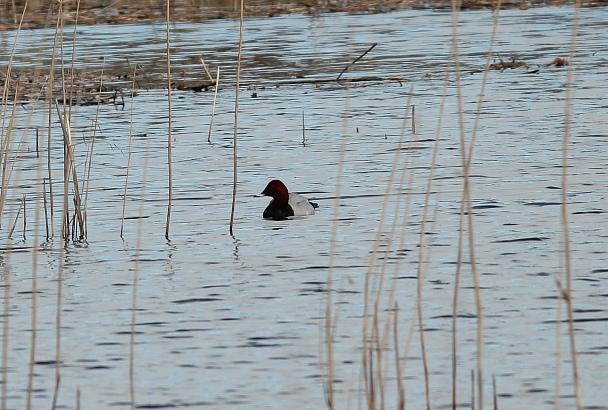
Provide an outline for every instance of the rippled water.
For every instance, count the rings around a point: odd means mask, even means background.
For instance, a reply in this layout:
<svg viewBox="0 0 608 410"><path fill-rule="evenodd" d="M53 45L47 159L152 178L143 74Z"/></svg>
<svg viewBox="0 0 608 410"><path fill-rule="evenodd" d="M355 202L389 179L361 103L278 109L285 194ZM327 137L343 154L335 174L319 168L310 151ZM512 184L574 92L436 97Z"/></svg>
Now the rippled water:
<svg viewBox="0 0 608 410"><path fill-rule="evenodd" d="M13 223L21 196L28 195L26 239L22 240L22 216L3 251L7 344L7 408L24 408L31 347L32 278L37 275L36 344L32 407L50 407L53 398L58 276L61 271L61 382L57 405L75 409L79 392L82 409L129 408L129 346L134 271L138 272L134 372L136 403L143 408L178 407L316 409L324 407L321 341L333 226L337 219L334 282L336 407L353 409L362 398L361 349L364 281L382 216L385 191L391 187L386 216L380 237L380 256L387 255L386 279L380 283L381 261L374 266L373 288L394 289L400 310L399 336L408 408L422 408L425 404L423 371L415 311L419 234L452 35L450 12L402 11L389 14L246 19L243 81L252 87L241 91L239 123L239 178L234 237L229 235L232 168L233 87L238 24L231 20L173 26L173 70L190 78L205 78L198 57L202 54L213 70L220 63L226 83L219 94L210 144L207 140L213 93L173 92L173 200L170 241L164 240L167 188L167 104L164 90L143 90L123 107L74 107L72 124L79 177L85 179L87 150L93 150L88 205L88 242L61 248L61 137L59 125L52 125L56 239L45 243L42 210L34 223L47 151L35 158L35 127L46 137L44 106L32 103L18 108L10 159L18 153L3 222L4 238ZM492 377L496 378L499 408L550 408L574 408L567 328L565 311L559 302L557 280L561 278L561 171L566 69L547 66L556 57L567 57L573 10L568 8L502 11L495 50L506 61L514 57L527 63L528 69L490 71L471 169L476 254L484 313L483 366L485 406L492 407ZM606 44L607 8L582 9L574 66L568 188L575 327L583 402L587 408L606 408L607 319L606 187ZM451 317L456 268L462 178L456 85L449 83L433 181L422 292L432 408L451 408ZM163 73L164 26L132 25L78 27L76 64L95 72L102 56L112 64L140 63L146 72ZM488 11L460 14L459 48L463 74L464 128L468 137L472 130L493 17ZM458 335L458 404L470 408L470 372L477 366L475 305L470 269L464 268L460 284ZM308 195L321 205L315 216L278 222L261 220L268 199L255 197L272 178L282 178L292 190ZM53 32L22 32L17 65L47 65ZM379 81L348 89L337 83L288 85L293 79L331 79L374 42L377 46L344 76L400 77L403 82ZM416 135L406 126L407 149L398 156L393 182L391 176L410 92L416 108ZM397 399L391 341L386 356L386 407L393 408ZM131 118L133 136L124 239L119 237ZM13 33L1 33L5 56ZM338 180L341 145L344 143L344 169ZM302 145L302 112L305 116L307 144ZM399 196L397 186L403 171L405 195ZM393 308L385 293L380 309ZM339 202L335 199L338 181L342 182ZM94 139L91 124L98 124Z"/></svg>

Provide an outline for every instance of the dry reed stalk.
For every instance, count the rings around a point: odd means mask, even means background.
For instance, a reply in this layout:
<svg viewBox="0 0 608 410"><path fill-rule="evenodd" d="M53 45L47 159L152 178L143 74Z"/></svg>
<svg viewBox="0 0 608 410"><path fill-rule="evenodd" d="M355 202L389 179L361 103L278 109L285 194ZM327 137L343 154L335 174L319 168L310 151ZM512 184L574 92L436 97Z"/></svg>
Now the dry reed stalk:
<svg viewBox="0 0 608 410"><path fill-rule="evenodd" d="M368 408L375 408L376 395L379 395L380 406L384 408L384 380L385 376L382 371L383 349L388 346L390 316L387 320L383 338L381 335L378 326L380 307L383 291L383 286L389 254L391 250L392 240L396 230L402 196L401 193L404 185L409 155L406 156L406 161L399 182L399 190L395 206L395 214L389 235L389 241L385 250L380 273L378 277L379 282L376 286L377 289L373 296L373 321L372 334L368 335L368 302L372 297L369 286L369 281L373 268L377 264L378 251L383 233L391 187L395 180L395 175L403 148L403 143L405 136L407 113L411 103L412 89L410 88L406 111L401 129L401 133L387 184L380 221L374 244L374 247L366 275L366 281L364 287L364 312L363 333L364 337L363 360L363 375L370 378L365 380ZM366 355L367 351L373 351L372 347L374 339L373 334L376 338L376 357ZM392 307L395 291L395 285L393 285L389 298L388 305ZM364 346L370 340L370 349ZM370 370L374 368L378 369L376 373ZM403 230L401 240L405 239ZM412 139L408 143L408 148L412 143ZM377 364L374 366L374 359ZM397 361L396 366L400 366Z"/></svg>
<svg viewBox="0 0 608 410"><path fill-rule="evenodd" d="M75 226L80 229L77 240L81 241L85 239L84 218L82 210L82 202L79 187L72 141L70 121L69 117L62 117L59 107L58 101L56 101L57 113L63 134L64 148L64 192L65 196L64 201L64 227L63 236L65 240L69 239L69 229L68 198L68 188L70 181L70 175L73 185L74 221L79 223ZM72 238L76 240L76 232L72 231Z"/></svg>
<svg viewBox="0 0 608 410"><path fill-rule="evenodd" d="M416 134L416 130L415 113L415 105L412 105L411 112L412 117L411 120L411 128L412 134Z"/></svg>
<svg viewBox="0 0 608 410"><path fill-rule="evenodd" d="M149 155L149 141L146 147L146 155L144 161L144 168L143 172L141 196L139 210L138 229L136 245L135 262L133 277L131 316L129 350L129 389L131 409L136 409L135 398L135 383L134 378L135 356L135 330L136 322L137 300L137 294L138 280L140 265L140 253L142 241L142 232L143 210L147 180L147 175Z"/></svg>
<svg viewBox="0 0 608 410"><path fill-rule="evenodd" d="M41 206L39 201L36 201L34 216L35 225L34 226L32 253L32 306L31 319L32 327L30 345L30 359L28 377L28 382L26 402L26 408L31 409L31 397L33 390L33 384L35 364L37 333L37 279L39 248L39 230L40 208ZM39 163L37 169L37 180L40 181L43 170L42 164ZM24 217L24 241L25 239L25 217L26 197L24 193L23 199Z"/></svg>
<svg viewBox="0 0 608 410"><path fill-rule="evenodd" d="M212 81L213 81L213 78L205 62L203 57L201 55L200 60L202 65L207 75L209 80ZM216 86L217 84L217 78L216 80ZM219 71L219 66L218 69Z"/></svg>
<svg viewBox="0 0 608 410"><path fill-rule="evenodd" d="M393 337L394 353L398 394L397 410L405 410L405 389L403 381L403 376L401 366L400 364L401 358L399 354L398 322L399 305L397 301L394 305L393 324Z"/></svg>
<svg viewBox="0 0 608 410"><path fill-rule="evenodd" d="M560 296L564 299L566 306L566 311L568 322L568 333L570 345L570 352L572 367L574 391L577 410L583 409L579 376L574 324L572 296L572 278L570 238L569 229L568 202L568 195L567 191L568 183L568 163L570 132L572 117L571 108L572 98L573 64L575 60L576 44L576 39L578 34L579 18L581 1L577 0L575 7L575 11L569 51L569 55L565 93L564 122L562 144L561 185L561 217L563 256L562 260L563 276L565 284L565 289L560 289Z"/></svg>
<svg viewBox="0 0 608 410"><path fill-rule="evenodd" d="M22 198L23 208L23 237L24 243L26 240L27 220L26 203L26 194L23 194L23 200Z"/></svg>
<svg viewBox="0 0 608 410"><path fill-rule="evenodd" d="M56 315L55 338L56 347L55 352L55 378L53 398L51 409L56 409L61 380L61 321L62 299L63 273L65 246L59 246L59 259L57 283L57 290Z"/></svg>
<svg viewBox="0 0 608 410"><path fill-rule="evenodd" d="M49 227L48 208L47 196L46 185L46 178L43 178L43 200L45 219L45 224L46 240L48 241L50 237Z"/></svg>
<svg viewBox="0 0 608 410"><path fill-rule="evenodd" d="M370 287L371 277L378 258L378 253L384 230L385 220L386 220L391 187L395 179L395 173L397 172L400 156L403 151L403 145L405 134L405 118L404 123L391 168L385 192L384 197L381 215L376 234L373 247L365 277L364 288L364 300L362 352L362 362L366 396L366 404L368 409L373 409L376 405L376 384L382 385L380 378L375 381L373 367L373 345L370 338L376 331L372 330L372 335L369 334L370 306L372 297L375 296L373 303L373 317L376 322L378 318L379 304L382 293L381 289L386 265L382 269L380 276L380 284L377 291L373 296ZM376 359L381 359L381 349L378 349ZM411 102L408 98L408 107ZM410 100L412 94L410 88ZM385 252L385 264L387 255ZM395 226L395 221L394 219L393 230ZM398 204L400 199L398 195ZM380 397L382 399L383 391Z"/></svg>
<svg viewBox="0 0 608 410"><path fill-rule="evenodd" d="M127 161L124 190L123 191L123 202L122 207L121 218L120 237L123 238L125 215L128 181L130 173L130 169L132 150L133 129L134 107L134 98L133 98L135 91L135 80L137 65L134 65L133 70L133 77L131 93L130 115L129 134L129 139Z"/></svg>
<svg viewBox="0 0 608 410"><path fill-rule="evenodd" d="M413 174L407 172L409 168L411 149L415 141L409 138L404 163L401 167L402 170L398 185L392 224L387 235L389 239L383 253L382 264L378 279L377 290L375 294L374 309L374 321L379 320L380 305L383 295L383 290L389 258L393 248L394 239L397 229L400 215L409 215L408 211L411 201L410 196L404 194L405 179L406 175L410 175L409 184L411 186ZM382 351L390 346L390 327L392 322L390 319L390 311L394 304L397 280L393 280L387 303L387 311L389 313L385 322L384 334L381 338L378 330L378 343L377 356L378 382L382 409L384 406L384 384L383 379L386 377L381 370L382 355ZM407 122L407 113L411 104L413 93L413 86L411 86L409 92L404 117L402 123L400 140L403 140L406 132ZM403 228L401 232L400 243L403 244L405 240L407 221L406 219L400 224ZM402 198L406 198L406 205L403 213L401 209L401 202ZM399 266L399 261L395 267L393 279L398 276ZM402 151L399 147L395 155L400 156ZM389 185L393 185L393 181L389 179ZM397 158L394 164L399 163Z"/></svg>
<svg viewBox="0 0 608 410"><path fill-rule="evenodd" d="M496 378L494 374L492 377L493 396L493 406L494 410L498 410L498 400L496 386Z"/></svg>
<svg viewBox="0 0 608 410"><path fill-rule="evenodd" d="M335 409L335 404L334 375L335 371L334 364L334 353L333 349L334 333L337 323L338 310L334 317L332 312L333 298L333 289L338 229L340 210L344 162L346 150L346 137L348 130L348 120L349 116L345 114L340 145L338 164L338 170L336 180L336 190L333 207L332 232L330 242L328 268L327 289L327 296L325 309L324 337L326 354L325 358L326 379L324 385L324 392L327 405L330 410ZM348 114L350 101L347 87L346 105L345 110Z"/></svg>
<svg viewBox="0 0 608 410"><path fill-rule="evenodd" d="M53 188L52 165L51 149L52 145L52 132L51 134L53 117L53 104L56 99L54 97L53 88L55 77L56 63L55 63L58 46L58 43L61 42L60 37L62 21L63 7L63 2L58 2L59 6L57 20L55 26L55 31L51 56L51 63L48 82L47 93L48 112L47 119L48 126L47 129L47 176L49 187L49 205L50 215L51 237L54 237L54 232L55 228L54 223L54 201Z"/></svg>
<svg viewBox="0 0 608 410"><path fill-rule="evenodd" d="M2 277L4 290L3 295L3 300L4 304L3 313L2 354L1 390L0 407L4 410L7 408L7 388L9 380L8 375L9 341L10 300L10 291L11 287L9 263L11 252L6 252L6 260L5 260L2 267ZM10 245L7 241L7 248L8 250Z"/></svg>
<svg viewBox="0 0 608 410"><path fill-rule="evenodd" d="M212 128L214 117L216 104L217 96L219 88L220 68L218 64L217 71L215 82L214 99L213 101L211 117L209 126L208 139L208 143L211 143L211 136Z"/></svg>
<svg viewBox="0 0 608 410"><path fill-rule="evenodd" d="M235 208L236 203L237 183L237 142L238 124L239 102L240 73L241 71L242 48L243 38L244 14L244 0L240 0L239 38L238 50L237 67L236 79L235 102L234 133L233 136L233 184L232 199L230 220L229 227L229 232L232 237L233 231Z"/></svg>
<svg viewBox="0 0 608 410"><path fill-rule="evenodd" d="M165 233L165 239L169 241L170 220L171 214L173 190L172 165L172 97L171 66L170 62L171 58L170 49L170 1L166 1L166 55L168 90L168 147L167 151L168 171L168 200Z"/></svg>
<svg viewBox="0 0 608 410"><path fill-rule="evenodd" d="M32 257L32 310L31 319L32 323L31 327L30 344L30 357L29 368L27 378L27 389L25 402L26 402L25 408L29 410L32 408L32 397L34 382L34 370L36 366L36 341L38 328L36 326L38 314L38 253L36 247L34 247ZM33 241L38 242L37 234Z"/></svg>
<svg viewBox="0 0 608 410"><path fill-rule="evenodd" d="M454 58L454 64L457 93L460 136L461 142L461 151L463 167L463 178L464 182L460 218L464 218L466 213L469 252L471 272L474 288L477 322L476 346L477 350L477 374L479 409L483 410L483 310L475 252L474 230L469 177L471 164L482 106L493 52L493 48L496 38L501 0L498 0L494 14L493 28L481 88L479 95L475 120L468 147L465 138L461 81L459 60L457 27L459 7L453 0L452 19L453 41L452 45ZM459 233L459 253L458 270L462 262L460 249L462 244L460 237L463 233L462 224Z"/></svg>
<svg viewBox="0 0 608 410"><path fill-rule="evenodd" d="M85 237L88 236L88 231L87 218L90 178L93 159L93 154L96 138L96 132L98 128L98 121L100 109L100 104L97 104L96 108L95 117L92 124L93 129L91 143L85 161L85 173L83 176L85 182L84 185L84 202L83 209L85 225L84 227ZM102 68L100 78L99 93L103 88L103 79L105 67L105 56L103 58Z"/></svg>
<svg viewBox="0 0 608 410"><path fill-rule="evenodd" d="M475 410L475 370L473 369L472 368L470 372L471 386L471 410Z"/></svg>
<svg viewBox="0 0 608 410"><path fill-rule="evenodd" d="M302 145L305 146L306 144L305 127L305 114L303 110L302 115Z"/></svg>
<svg viewBox="0 0 608 410"><path fill-rule="evenodd" d="M6 194L10 178L7 178L6 171L8 160L8 152L12 133L15 109L16 109L19 90L15 90L15 102L9 122L8 127L6 127L6 108L8 101L10 87L12 68L18 40L20 35L23 21L27 8L29 2L26 0L16 33L6 70L5 79L0 110L2 121L0 132L1 143L0 146L0 162L2 169L0 199L0 228L2 224L2 216L4 212L4 208L6 199Z"/></svg>
<svg viewBox="0 0 608 410"><path fill-rule="evenodd" d="M22 207L23 209L24 204L25 203L21 202L11 228L9 231L7 236L9 239L13 237L12 236L16 227L18 220L19 217L21 213Z"/></svg>

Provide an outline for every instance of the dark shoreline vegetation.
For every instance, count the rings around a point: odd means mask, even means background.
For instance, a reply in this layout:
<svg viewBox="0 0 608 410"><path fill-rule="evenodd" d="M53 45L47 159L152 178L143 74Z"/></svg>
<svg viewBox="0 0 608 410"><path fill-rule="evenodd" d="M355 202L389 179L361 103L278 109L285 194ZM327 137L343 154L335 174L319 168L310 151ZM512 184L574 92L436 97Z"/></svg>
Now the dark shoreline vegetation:
<svg viewBox="0 0 608 410"><path fill-rule="evenodd" d="M342 1L320 0L268 1L246 0L244 12L245 16L270 17L296 13L312 15L320 13L342 12L351 13L382 13L402 9L435 9L452 11L452 0L356 0ZM82 0L79 5L76 1L65 2L62 19L65 24L72 24L77 20L77 25L106 24L122 24L166 21L166 7L164 1L154 0L145 1L135 0L114 1L102 0ZM42 0L33 0L28 2L28 8L23 15L25 0L19 0L11 2L4 2L0 9L0 30L17 29L23 14L22 28L33 28L54 27L57 19L57 2L50 2ZM171 3L171 20L175 22L186 21L194 22L222 18L239 18L239 2L234 0L178 0ZM502 0L501 9L525 9L538 7L574 5L575 0ZM494 9L499 0L461 0L459 8L463 10ZM580 4L584 7L608 6L608 0L585 0Z"/></svg>
<svg viewBox="0 0 608 410"><path fill-rule="evenodd" d="M61 11L56 2L34 0L27 2L27 8L24 13L25 0L4 3L0 8L0 30L4 31L17 29L56 28L60 12L63 26L78 25L103 25L141 23L161 23L166 21L166 3L156 0L127 0L123 1L89 0L65 2ZM73 76L63 77L57 71L53 76L53 87L59 96L61 90L72 89L65 102L70 105L94 105L103 104L124 105L125 96L137 95L134 90L167 88L166 74L132 69L128 63L126 67L89 67L86 72L75 70ZM297 0L293 2L249 0L245 3L245 17L271 17L289 14L317 15L338 12L358 14L371 13L384 13L402 9L433 9L451 11L453 3L449 0L383 0L361 1ZM47 86L51 78L49 70L45 72L40 69L9 67L5 65L0 68L0 80L9 87L7 95L12 101L27 102L44 100L48 92ZM171 3L170 20L174 22L195 22L224 18L238 18L239 2L235 0L182 0ZM216 86L212 78L195 79L176 76L171 84L173 89L197 92L212 90ZM574 0L506 0L501 2L502 9L573 5ZM464 0L459 4L462 10L492 9L496 7L497 0ZM331 78L324 80L309 80L300 78L294 81L278 82L274 85L300 85L335 81ZM365 78L348 81L400 82L408 80L399 78ZM608 5L608 0L583 1L582 6L588 7ZM527 68L525 61L516 66L489 67L493 69ZM10 81L6 81L6 73L10 71Z"/></svg>

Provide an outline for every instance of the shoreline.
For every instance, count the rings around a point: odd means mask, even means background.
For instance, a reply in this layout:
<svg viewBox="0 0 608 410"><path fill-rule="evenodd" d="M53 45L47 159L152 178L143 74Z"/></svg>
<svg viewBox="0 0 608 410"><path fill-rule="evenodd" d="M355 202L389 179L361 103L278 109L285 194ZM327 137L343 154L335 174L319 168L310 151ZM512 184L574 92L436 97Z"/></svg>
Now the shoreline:
<svg viewBox="0 0 608 410"><path fill-rule="evenodd" d="M297 0L293 3L280 3L249 5L245 6L245 17L273 17L292 14L319 15L341 12L357 14L384 13L405 9L431 9L451 11L453 3L449 0L377 0L369 1L357 0L339 4L321 0ZM71 4L63 10L62 17L63 24L72 25L76 23L80 25L151 23L166 22L166 8L160 3L158 7L150 6L150 2L139 4L136 0L127 5L120 4L104 6L101 0L91 0L86 5L80 4L78 11L75 4ZM32 29L56 26L59 13L56 7L51 9L44 4L30 6L24 16L23 5L17 3L5 4L0 8L0 31L18 29L22 17L21 29ZM171 7L170 16L171 22L201 22L213 19L234 19L240 17L238 8L226 7L192 6L181 1ZM501 2L501 9L523 9L553 6L573 6L576 2L572 0L507 0ZM497 0L462 0L460 10L490 10L496 7ZM608 0L587 0L582 3L581 7L595 7L608 6Z"/></svg>

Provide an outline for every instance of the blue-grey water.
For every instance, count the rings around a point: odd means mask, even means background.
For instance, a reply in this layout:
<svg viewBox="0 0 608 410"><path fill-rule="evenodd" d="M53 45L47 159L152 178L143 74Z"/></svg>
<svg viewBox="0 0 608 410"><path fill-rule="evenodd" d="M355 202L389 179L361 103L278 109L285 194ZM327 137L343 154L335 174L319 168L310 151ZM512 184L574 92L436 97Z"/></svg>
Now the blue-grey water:
<svg viewBox="0 0 608 410"><path fill-rule="evenodd" d="M406 10L387 14L299 16L246 19L238 125L238 185L233 237L229 234L238 22L222 20L172 26L172 70L176 78L206 80L200 55L214 74L220 65L221 79L210 142L208 136L214 92L173 91L172 154L173 198L169 242L165 238L167 199L167 91L143 88L123 106L74 106L71 125L79 184L87 187L87 243L65 243L60 239L63 192L63 140L54 107L52 113L53 239L46 241L42 179L46 177L48 107L40 102L16 106L7 158L7 196L2 221L4 394L7 409L26 408L30 356L35 345L31 407L50 408L55 386L58 294L60 289L60 379L57 407L91 409L130 408L129 373L134 273L137 277L133 367L135 402L140 408L323 408L326 353L323 343L329 267L333 263L335 408L363 408L362 344L365 279L369 269L373 295L380 289L379 315L385 407L394 409L397 399L392 320L393 301L399 304L398 343L407 408L425 407L425 384L416 312L418 260L422 257L422 306L432 408L452 408L452 309L457 267L463 177L457 91L453 69L442 101L453 38L452 13ZM529 67L489 71L471 164L471 194L476 262L483 313L483 393L485 408L492 408L494 377L499 408L571 409L575 404L566 311L558 283L565 287L561 206L564 113L570 112L567 192L575 335L582 401L585 408L606 409L608 353L607 239L606 82L608 8L582 9L572 68L572 93L566 102L567 68L548 66L556 57L569 58L574 10L568 7L501 11L492 62L523 60ZM89 73L138 63L145 75L164 75L164 25L80 26L76 34L75 66ZM494 15L489 11L469 11L458 16L458 41L465 140L471 141ZM476 308L468 239L464 243L459 291L457 333L457 404L471 408L471 371L478 367ZM321 205L316 215L287 221L265 221L260 216L269 199L254 197L272 179L281 178L289 188L312 198ZM21 31L13 66L48 71L54 31ZM374 43L378 45L344 74L344 78L378 77L377 81L347 84L320 82L333 77ZM438 143L428 211L424 252L418 253L426 193L436 139ZM16 33L1 32L1 54L6 62ZM127 164L129 168L123 240L120 234ZM71 61L72 28L66 28L65 61ZM26 228L18 211L22 195L26 195ZM5 113L5 140L13 106L8 104ZM36 157L36 128L40 138L40 158ZM415 135L411 123L411 105L415 105ZM302 113L307 143L302 144ZM319 80L294 86L291 81Z"/></svg>

